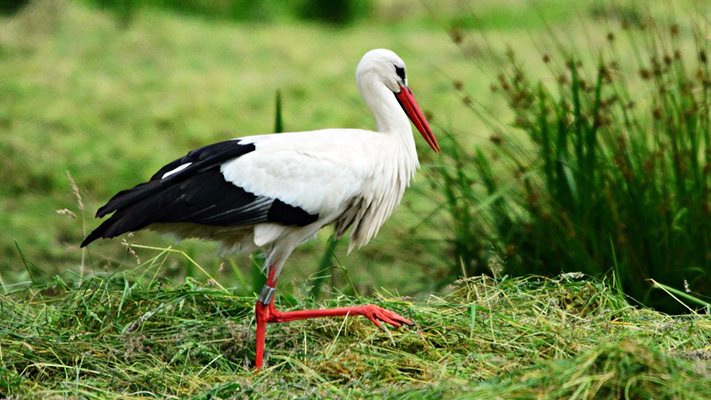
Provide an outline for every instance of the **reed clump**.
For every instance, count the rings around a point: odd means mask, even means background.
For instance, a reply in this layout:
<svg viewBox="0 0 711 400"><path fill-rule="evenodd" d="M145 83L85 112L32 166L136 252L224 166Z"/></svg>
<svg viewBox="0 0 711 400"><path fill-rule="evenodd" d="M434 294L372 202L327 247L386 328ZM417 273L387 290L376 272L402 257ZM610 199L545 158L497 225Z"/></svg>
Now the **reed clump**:
<svg viewBox="0 0 711 400"><path fill-rule="evenodd" d="M596 49L567 48L564 38L554 37L550 46L543 46L540 55L546 73L533 77L512 49L498 59L504 61L488 69L498 71L490 90L505 101L512 120L485 119L491 128L490 145L471 150L463 149L454 135L449 136L448 160L433 176L444 181L445 205L452 219L453 274L459 274L463 265L469 274L486 272L493 256L503 258L503 272L516 275L535 273L551 275L566 271L580 271L587 274L609 274L619 289L645 304L672 312L689 310L671 297L650 292L650 278L684 291L694 298L693 307L708 307L707 295L711 289L711 85L708 57L710 41L693 24L683 29L676 23L663 23L650 17L634 27L624 21L588 41L602 44ZM476 112L484 113L464 95L463 104Z"/></svg>

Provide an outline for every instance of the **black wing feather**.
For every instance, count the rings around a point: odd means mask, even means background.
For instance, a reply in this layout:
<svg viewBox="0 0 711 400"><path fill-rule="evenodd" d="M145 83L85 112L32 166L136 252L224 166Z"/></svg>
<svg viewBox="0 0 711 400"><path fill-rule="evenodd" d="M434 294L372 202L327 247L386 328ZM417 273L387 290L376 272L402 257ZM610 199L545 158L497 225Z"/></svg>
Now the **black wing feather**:
<svg viewBox="0 0 711 400"><path fill-rule="evenodd" d="M185 156L166 165L153 175L149 181L118 193L96 212L98 218L114 212L114 214L86 237L80 246L84 247L98 238L111 238L126 232L139 230L155 223L192 223L216 226L241 226L264 222L274 222L290 225L304 226L317 220L318 216L310 214L298 207L289 205L277 199L253 194L225 180L219 168L223 163L255 150L254 144L241 144L236 139L211 145L192 151ZM187 163L191 165L164 178L165 174Z"/></svg>
<svg viewBox="0 0 711 400"><path fill-rule="evenodd" d="M236 140L229 140L210 145L191 151L185 156L166 165L153 175L148 182L140 184L133 188L122 191L118 193L102 207L97 210L96 217L100 218L115 211L128 204L132 204L160 190L166 184L178 181L187 176L219 165L224 162L241 156L255 150L254 144L241 144ZM191 163L190 166L162 180L163 175L187 163Z"/></svg>

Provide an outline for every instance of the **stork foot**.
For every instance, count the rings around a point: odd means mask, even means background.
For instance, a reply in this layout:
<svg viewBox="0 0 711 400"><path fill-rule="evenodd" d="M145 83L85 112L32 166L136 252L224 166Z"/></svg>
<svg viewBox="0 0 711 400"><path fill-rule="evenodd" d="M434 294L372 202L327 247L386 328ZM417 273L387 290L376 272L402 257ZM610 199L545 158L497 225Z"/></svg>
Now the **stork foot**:
<svg viewBox="0 0 711 400"><path fill-rule="evenodd" d="M414 323L394 312L372 304L348 307L310 310L303 310L282 312L275 309L272 302L267 308L267 312L266 321L272 323L288 322L297 320L326 317L343 316L351 316L360 315L364 316L374 323L377 327L382 327L382 321L395 327L401 327L403 324L411 326L415 324Z"/></svg>
<svg viewBox="0 0 711 400"><path fill-rule="evenodd" d="M284 312L276 310L272 298L267 305L258 300L255 309L257 326L256 331L256 347L255 368L258 369L262 368L265 345L266 327L267 323L279 323L305 319L325 317L359 315L364 316L380 328L383 328L383 322L397 328L403 325L414 326L413 322L394 312L372 304L348 307L326 309L308 310L288 311Z"/></svg>
<svg viewBox="0 0 711 400"><path fill-rule="evenodd" d="M413 322L392 311L383 308L372 304L354 307L356 309L360 309L359 312L354 312L354 314L359 314L364 316L380 328L382 327L381 321L391 325L397 328L403 325L414 326Z"/></svg>

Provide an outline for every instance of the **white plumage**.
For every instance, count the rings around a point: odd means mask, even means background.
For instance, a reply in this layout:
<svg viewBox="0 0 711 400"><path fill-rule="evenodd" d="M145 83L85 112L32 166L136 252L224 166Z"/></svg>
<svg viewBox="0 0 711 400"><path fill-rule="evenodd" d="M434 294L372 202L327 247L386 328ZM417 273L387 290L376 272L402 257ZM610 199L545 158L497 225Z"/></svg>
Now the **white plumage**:
<svg viewBox="0 0 711 400"><path fill-rule="evenodd" d="M302 226L266 220L253 223L241 218L234 224L213 224L182 220L150 220L149 227L162 232L172 232L184 237L201 237L220 241L228 248L240 250L266 249L268 265L275 267L275 276L279 275L286 259L299 244L312 237L323 227L333 224L337 235L342 235L351 227L349 251L366 244L372 239L400 201L419 165L408 114L412 114L402 102L411 99L416 111L411 117L432 147L438 152L437 143L412 96L404 96L408 90L404 72L404 63L394 52L378 48L367 53L356 68L356 80L360 93L373 113L378 130L334 129L243 137L232 140L236 146L254 145L254 150L219 163L219 171L226 182L257 196L254 201L231 208L218 210L223 215L250 212L269 205L275 199L317 217L315 221ZM190 170L195 161L169 163L170 169L159 175L161 183L179 177ZM116 210L125 210L135 205L127 202ZM208 204L195 212L205 213L213 205ZM220 216L216 210L213 216ZM136 230L129 226L126 230Z"/></svg>
<svg viewBox="0 0 711 400"><path fill-rule="evenodd" d="M271 223L255 225L253 242L258 246L276 246L273 251L287 256L295 246L314 235L321 228L330 224L337 224L337 235L342 235L347 227L352 225L350 248L365 245L376 233L399 202L418 164L415 153L398 148L394 135L359 130L329 129L320 131L250 137L242 139L242 143L255 143L256 151L222 165L221 170L227 180L250 192L279 199L290 205L299 207L310 214L319 214L318 220L312 224L301 227L278 225ZM269 256L279 272L284 260Z"/></svg>

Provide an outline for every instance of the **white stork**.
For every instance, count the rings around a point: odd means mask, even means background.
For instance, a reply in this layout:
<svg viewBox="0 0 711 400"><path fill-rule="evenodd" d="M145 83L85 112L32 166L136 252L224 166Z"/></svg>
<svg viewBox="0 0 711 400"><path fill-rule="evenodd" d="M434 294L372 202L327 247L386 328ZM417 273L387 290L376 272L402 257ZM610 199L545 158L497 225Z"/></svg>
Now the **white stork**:
<svg viewBox="0 0 711 400"><path fill-rule="evenodd" d="M409 118L435 153L440 150L431 128L408 87L403 60L392 51L377 48L365 54L356 68L356 83L361 94L374 116L378 131L355 129L333 129L243 137L212 144L192 151L185 156L164 166L146 182L117 194L96 212L98 218L114 213L83 240L82 248L98 238L110 238L147 227L160 232L170 232L182 237L193 237L217 240L228 248L250 251L260 248L266 252L267 282L256 303L257 338L255 368L262 368L266 324L327 316L364 315L379 327L383 321L396 327L413 322L393 312L373 305L328 309L281 312L273 307L276 282L286 260L298 245L311 238L323 227L333 224L336 236L341 236L350 228L350 250L364 245L372 239L400 201L419 164Z"/></svg>

